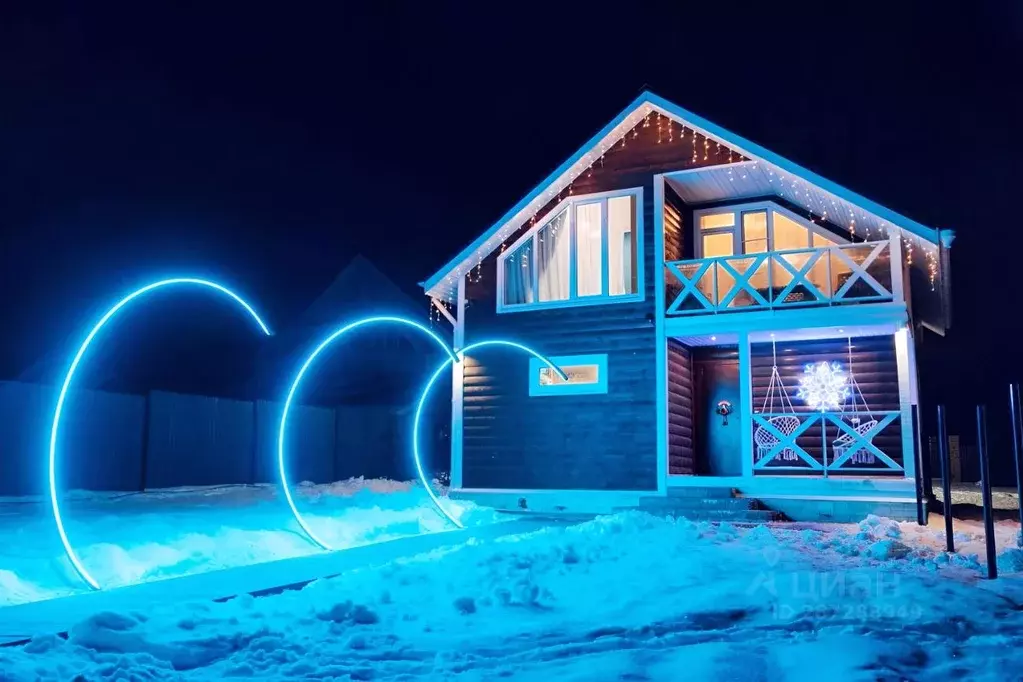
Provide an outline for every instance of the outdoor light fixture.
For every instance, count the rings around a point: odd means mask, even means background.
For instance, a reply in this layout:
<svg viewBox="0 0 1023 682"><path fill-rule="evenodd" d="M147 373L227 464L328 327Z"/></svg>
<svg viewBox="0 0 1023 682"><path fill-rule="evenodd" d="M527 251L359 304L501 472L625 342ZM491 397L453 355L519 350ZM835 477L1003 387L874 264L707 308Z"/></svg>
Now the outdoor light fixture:
<svg viewBox="0 0 1023 682"><path fill-rule="evenodd" d="M329 550L334 549L314 533L297 509L288 484L285 463L285 440L288 418L292 402L304 376L320 353L338 339L351 331L368 325L383 324L396 324L408 326L426 335L440 347L448 357L443 366L458 359L455 353L444 341L431 330L419 323L402 317L392 316L377 316L362 319L339 328L326 337L306 358L296 374L285 399L278 433L277 454L279 480L289 507L293 515L303 530L312 541L323 549ZM441 506L437 497L433 494L417 460L417 473L434 503L443 514L448 515Z"/></svg>
<svg viewBox="0 0 1023 682"><path fill-rule="evenodd" d="M191 278L173 278L154 282L136 290L124 297L108 310L93 327L77 351L65 375L54 410L49 442L48 462L49 493L54 520L66 554L79 576L94 589L100 589L100 585L88 572L76 554L69 540L64 527L60 511L56 483L56 452L61 415L73 377L88 348L102 328L123 308L132 301L152 291L174 285L193 285L208 288L226 296L242 307L256 322L263 334L270 335L270 330L253 308L238 295L229 289L215 282L203 279Z"/></svg>
<svg viewBox="0 0 1023 682"><path fill-rule="evenodd" d="M554 364L551 360L528 347L515 342L504 340L485 340L468 345L457 352L457 359L452 356L441 363L425 385L417 405L414 417L412 441L414 461L418 475L431 498L446 518L459 528L465 528L460 522L442 506L430 487L423 471L419 446L419 429L423 408L431 390L436 381L453 361L461 361L467 352L483 347L492 346L502 346L516 349L535 357L559 374L563 381L567 381L568 377L561 368Z"/></svg>

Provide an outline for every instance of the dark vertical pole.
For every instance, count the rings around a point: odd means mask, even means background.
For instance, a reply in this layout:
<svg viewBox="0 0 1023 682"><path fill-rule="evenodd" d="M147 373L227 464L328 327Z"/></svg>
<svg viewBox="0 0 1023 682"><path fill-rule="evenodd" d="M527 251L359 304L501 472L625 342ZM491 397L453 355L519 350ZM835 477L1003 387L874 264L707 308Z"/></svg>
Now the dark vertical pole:
<svg viewBox="0 0 1023 682"><path fill-rule="evenodd" d="M919 409L917 405L911 406L911 424L913 440L913 453L910 455L915 458L915 483L917 499L917 507L918 525L923 526L927 525L926 502L923 482L924 478L924 474L922 466L923 456L922 445L920 441L919 420Z"/></svg>
<svg viewBox="0 0 1023 682"><path fill-rule="evenodd" d="M1015 461L1019 520L1023 529L1023 444L1021 440L1023 436L1023 411L1020 404L1020 385L1018 383L1010 385L1010 404L1012 423L1013 445L1013 453ZM1023 531L1021 531L1021 542L1023 542Z"/></svg>
<svg viewBox="0 0 1023 682"><path fill-rule="evenodd" d="M980 462L983 514L985 537L986 556L988 568L988 579L997 578L996 550L994 532L991 487L987 445L986 412L984 405L977 405L977 438L978 454Z"/></svg>
<svg viewBox="0 0 1023 682"><path fill-rule="evenodd" d="M950 483L951 473L945 417L945 410L944 405L939 405L937 409L938 429L938 447L942 481L944 522L945 522L946 544L947 552L955 553L954 545Z"/></svg>

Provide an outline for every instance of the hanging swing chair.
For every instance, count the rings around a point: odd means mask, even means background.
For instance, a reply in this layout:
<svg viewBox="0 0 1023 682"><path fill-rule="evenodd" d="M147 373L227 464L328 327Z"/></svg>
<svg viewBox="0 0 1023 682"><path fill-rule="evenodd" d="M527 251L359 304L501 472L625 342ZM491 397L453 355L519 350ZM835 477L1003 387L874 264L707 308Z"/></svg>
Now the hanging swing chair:
<svg viewBox="0 0 1023 682"><path fill-rule="evenodd" d="M847 410L851 415L848 420L856 434L862 437L871 432L878 425L878 420L874 418L859 386L853 370L852 345L850 336L848 340L848 381L850 388L848 395L842 407L840 418L844 420ZM875 456L860 445L856 445L856 440L851 434L843 432L832 444L835 459L840 458L855 446L857 450L849 460L854 464L875 464ZM858 402L862 403L863 413L857 413L857 406ZM864 438L865 442L872 444L872 438ZM866 420L861 419L860 414L866 414Z"/></svg>
<svg viewBox="0 0 1023 682"><path fill-rule="evenodd" d="M772 371L765 399L761 409L761 413L773 413L775 400L777 398L783 412L787 409L787 413L778 415L768 418L767 422L786 437L792 434L800 426L801 421L795 412L778 371L776 353L776 344L772 336ZM760 424L754 433L754 442L756 446L756 461L760 460L779 444L778 436ZM791 447L786 447L775 455L783 460L791 462L800 459L797 454Z"/></svg>

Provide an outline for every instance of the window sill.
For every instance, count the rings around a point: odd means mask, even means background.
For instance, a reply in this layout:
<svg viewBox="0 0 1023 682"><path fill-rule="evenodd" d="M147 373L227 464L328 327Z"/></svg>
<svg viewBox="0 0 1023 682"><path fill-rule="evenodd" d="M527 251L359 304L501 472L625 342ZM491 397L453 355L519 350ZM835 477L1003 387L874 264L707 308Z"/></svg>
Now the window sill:
<svg viewBox="0 0 1023 682"><path fill-rule="evenodd" d="M569 300L510 305L497 304L497 314L503 314L525 312L532 312L556 309L586 307L612 304L633 303L642 302L645 298L643 294L631 294L615 296L596 296Z"/></svg>

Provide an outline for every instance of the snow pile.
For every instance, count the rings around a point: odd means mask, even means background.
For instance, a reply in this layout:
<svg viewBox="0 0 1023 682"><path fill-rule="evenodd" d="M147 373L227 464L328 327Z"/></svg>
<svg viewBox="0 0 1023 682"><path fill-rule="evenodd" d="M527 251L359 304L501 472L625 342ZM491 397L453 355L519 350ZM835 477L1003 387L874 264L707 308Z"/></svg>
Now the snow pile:
<svg viewBox="0 0 1023 682"><path fill-rule="evenodd" d="M84 564L102 585L115 586L304 555L319 551L302 532L273 485L162 490L138 494L72 494L62 508L68 534ZM359 478L325 485L304 484L296 488L296 502L315 533L335 547L341 548L442 530L448 522L437 511L421 486L411 483ZM0 606L60 596L85 589L64 557L47 505L8 499L0 508L0 546L6 548L0 572ZM468 527L506 519L487 508L444 498L441 503Z"/></svg>
<svg viewBox="0 0 1023 682"><path fill-rule="evenodd" d="M649 680L674 679L843 680L916 679L1014 680L1023 664L1023 582L1016 576L988 583L969 567L938 565L936 552L887 519L867 519L860 527L738 527L660 518L630 511L575 525L492 540L477 540L312 583L304 589L261 598L241 597L225 603L180 604L136 613L103 613L74 627L67 641L45 635L22 649L0 649L0 669L15 679L218 679L222 678L380 680Z"/></svg>

